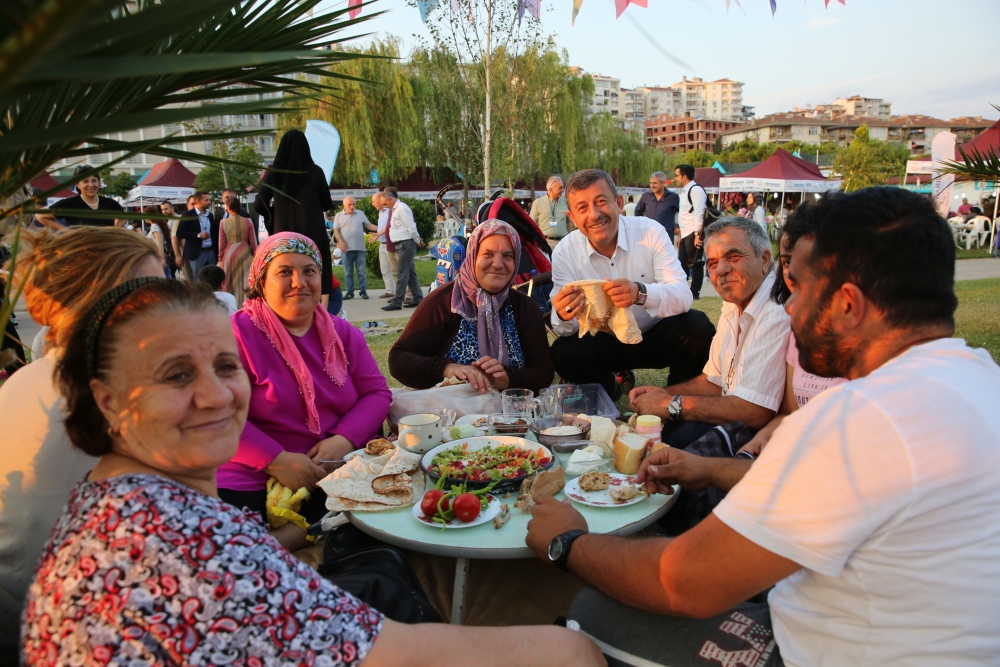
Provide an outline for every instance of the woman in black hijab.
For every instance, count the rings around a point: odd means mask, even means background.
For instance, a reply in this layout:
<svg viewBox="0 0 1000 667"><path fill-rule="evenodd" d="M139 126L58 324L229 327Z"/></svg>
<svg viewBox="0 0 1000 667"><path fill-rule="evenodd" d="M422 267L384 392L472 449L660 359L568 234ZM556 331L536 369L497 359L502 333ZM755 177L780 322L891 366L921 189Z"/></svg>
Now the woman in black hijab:
<svg viewBox="0 0 1000 667"><path fill-rule="evenodd" d="M325 228L324 213L333 207L329 191L329 185L322 169L313 162L307 140L303 132L291 129L282 137L273 163L262 180L258 195L254 203L254 210L264 217L265 226L269 234L284 232L295 232L309 237L319 248L322 260L322 293L324 297L330 293L333 285L330 241Z"/></svg>

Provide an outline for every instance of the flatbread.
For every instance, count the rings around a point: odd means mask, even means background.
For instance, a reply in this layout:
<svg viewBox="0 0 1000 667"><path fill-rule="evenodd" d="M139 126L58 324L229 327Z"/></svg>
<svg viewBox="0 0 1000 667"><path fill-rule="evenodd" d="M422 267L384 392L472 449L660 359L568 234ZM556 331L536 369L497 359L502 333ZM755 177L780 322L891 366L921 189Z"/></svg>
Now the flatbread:
<svg viewBox="0 0 1000 667"><path fill-rule="evenodd" d="M318 483L327 496L326 508L333 511L362 510L373 511L411 505L423 492L423 475L419 468L420 456L395 447L391 453L369 458L357 455Z"/></svg>
<svg viewBox="0 0 1000 667"><path fill-rule="evenodd" d="M581 280L571 282L566 285L577 287L585 297L584 305L577 317L579 325L579 338L588 334L595 335L601 331L612 333L621 342L627 344L635 344L642 341L642 334L629 307L618 308L603 289L607 280Z"/></svg>

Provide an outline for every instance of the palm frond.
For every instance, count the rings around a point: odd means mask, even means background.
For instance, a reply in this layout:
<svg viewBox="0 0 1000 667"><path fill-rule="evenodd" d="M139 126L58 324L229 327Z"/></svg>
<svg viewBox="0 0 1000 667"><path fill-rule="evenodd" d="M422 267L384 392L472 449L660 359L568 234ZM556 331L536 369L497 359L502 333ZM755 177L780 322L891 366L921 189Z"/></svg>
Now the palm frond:
<svg viewBox="0 0 1000 667"><path fill-rule="evenodd" d="M943 161L943 168L939 169L939 173L952 174L970 180L1000 182L1000 157L992 149L985 155L973 148L971 153L966 153L961 146L956 146L958 151L962 158L963 162L955 161Z"/></svg>

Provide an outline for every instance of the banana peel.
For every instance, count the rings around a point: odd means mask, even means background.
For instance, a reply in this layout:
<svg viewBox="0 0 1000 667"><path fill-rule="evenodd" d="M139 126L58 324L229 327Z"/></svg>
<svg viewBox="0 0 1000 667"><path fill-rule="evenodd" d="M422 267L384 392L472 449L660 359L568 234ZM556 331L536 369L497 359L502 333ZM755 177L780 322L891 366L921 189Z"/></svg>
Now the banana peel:
<svg viewBox="0 0 1000 667"><path fill-rule="evenodd" d="M280 483L276 478L271 477L266 484L267 497L266 502L267 519L271 528L276 529L290 523L299 527L305 532L309 524L300 513L303 504L311 498L311 494L309 490L303 487L294 492ZM308 540L313 541L314 537L306 535Z"/></svg>

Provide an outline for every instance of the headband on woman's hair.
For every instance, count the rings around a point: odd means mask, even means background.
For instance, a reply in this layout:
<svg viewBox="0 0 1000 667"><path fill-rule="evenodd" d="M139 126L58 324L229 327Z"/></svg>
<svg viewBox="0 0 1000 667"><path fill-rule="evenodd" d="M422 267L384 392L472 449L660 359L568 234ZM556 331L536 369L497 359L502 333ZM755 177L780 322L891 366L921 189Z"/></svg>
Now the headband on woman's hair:
<svg viewBox="0 0 1000 667"><path fill-rule="evenodd" d="M96 377L98 352L100 336L108 317L117 306L135 290L150 284L166 280L165 278L143 277L130 280L120 284L109 291L90 311L86 330L85 349L88 375L92 378Z"/></svg>

